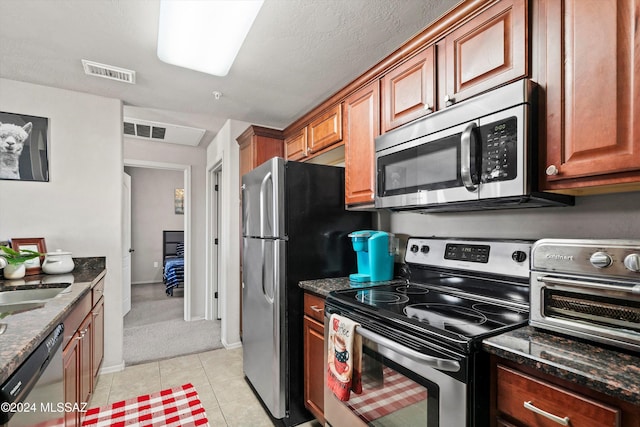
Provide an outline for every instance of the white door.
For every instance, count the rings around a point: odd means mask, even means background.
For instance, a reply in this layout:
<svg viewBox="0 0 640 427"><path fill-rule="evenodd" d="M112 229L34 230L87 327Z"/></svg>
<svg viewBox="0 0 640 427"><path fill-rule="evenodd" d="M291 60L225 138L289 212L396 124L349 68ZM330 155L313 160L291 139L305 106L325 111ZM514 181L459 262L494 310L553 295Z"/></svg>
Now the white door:
<svg viewBox="0 0 640 427"><path fill-rule="evenodd" d="M131 308L131 255L132 251L131 244L131 177L127 174L123 172L122 219L123 224L122 231L122 251L123 263L122 261L123 271L122 279L123 287L122 291L123 299L123 316L127 314Z"/></svg>
<svg viewBox="0 0 640 427"><path fill-rule="evenodd" d="M216 274L215 287L215 293L216 297L214 303L216 304L215 317L220 320L221 306L221 300L219 292L219 286L222 276L220 266L222 265L221 260L221 252L219 249L219 239L221 227L221 193L220 191L222 172L221 168L214 173L215 189L214 193L215 201L215 216L216 216L214 228L215 228L215 261Z"/></svg>

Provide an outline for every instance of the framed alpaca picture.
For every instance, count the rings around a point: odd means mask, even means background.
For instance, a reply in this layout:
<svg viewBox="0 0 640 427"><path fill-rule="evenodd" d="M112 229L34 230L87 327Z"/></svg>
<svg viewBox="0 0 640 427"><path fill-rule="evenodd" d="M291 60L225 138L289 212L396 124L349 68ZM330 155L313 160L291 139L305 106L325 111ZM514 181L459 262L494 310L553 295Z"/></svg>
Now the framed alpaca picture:
<svg viewBox="0 0 640 427"><path fill-rule="evenodd" d="M48 118L4 112L0 112L0 179L5 180L34 181L49 182L48 159Z"/></svg>

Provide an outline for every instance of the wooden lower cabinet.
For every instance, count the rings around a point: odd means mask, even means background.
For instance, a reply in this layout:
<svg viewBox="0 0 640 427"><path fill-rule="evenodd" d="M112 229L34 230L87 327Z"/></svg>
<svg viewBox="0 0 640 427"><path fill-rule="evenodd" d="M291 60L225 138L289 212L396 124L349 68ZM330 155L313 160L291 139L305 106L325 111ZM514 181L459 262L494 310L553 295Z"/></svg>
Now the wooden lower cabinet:
<svg viewBox="0 0 640 427"><path fill-rule="evenodd" d="M304 396L305 406L323 425L325 421L324 416L324 379L326 370L324 364L324 299L318 296L307 293L305 293L304 298L303 334L304 356Z"/></svg>
<svg viewBox="0 0 640 427"><path fill-rule="evenodd" d="M79 383L78 379L79 375L79 358L80 346L75 334L63 351L64 392L65 402L74 403L79 401ZM65 412L65 426L68 427L81 425L79 412Z"/></svg>
<svg viewBox="0 0 640 427"><path fill-rule="evenodd" d="M88 403L94 390L99 369L102 363L104 352L104 299L101 295L95 305L91 306L91 295L87 295L77 307L69 315L70 322L65 321L65 328L76 326L73 334L67 342L63 352L64 392L65 403L72 404L77 403L81 409L83 403ZM65 417L65 427L80 426L83 414L79 412L66 412ZM96 286L102 289L104 283L100 282ZM78 325L75 319L82 318L82 322ZM65 336L69 335L65 330Z"/></svg>
<svg viewBox="0 0 640 427"><path fill-rule="evenodd" d="M492 372L492 425L500 427L554 427L560 425L587 427L640 427L640 407L602 394L579 385L527 368L516 365L512 362L493 357Z"/></svg>

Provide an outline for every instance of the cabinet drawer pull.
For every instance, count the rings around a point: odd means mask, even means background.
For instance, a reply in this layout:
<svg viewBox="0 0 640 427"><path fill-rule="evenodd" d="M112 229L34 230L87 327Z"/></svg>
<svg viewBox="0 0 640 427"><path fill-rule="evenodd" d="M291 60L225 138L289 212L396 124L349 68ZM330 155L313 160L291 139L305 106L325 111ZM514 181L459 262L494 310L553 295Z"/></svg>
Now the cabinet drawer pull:
<svg viewBox="0 0 640 427"><path fill-rule="evenodd" d="M315 312L319 313L323 312L323 309L318 307L317 305L314 305L310 306L311 310L315 311Z"/></svg>
<svg viewBox="0 0 640 427"><path fill-rule="evenodd" d="M540 409L533 405L531 401L524 402L524 407L529 410L535 413L543 416L561 425L565 426L569 426L570 418L566 417L562 418Z"/></svg>

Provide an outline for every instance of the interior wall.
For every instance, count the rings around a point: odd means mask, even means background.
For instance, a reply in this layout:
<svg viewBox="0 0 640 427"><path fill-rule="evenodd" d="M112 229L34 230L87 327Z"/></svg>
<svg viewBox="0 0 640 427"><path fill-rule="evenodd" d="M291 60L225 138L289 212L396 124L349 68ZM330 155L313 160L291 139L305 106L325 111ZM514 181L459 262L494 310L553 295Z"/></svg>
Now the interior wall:
<svg viewBox="0 0 640 427"><path fill-rule="evenodd" d="M439 236L497 238L517 238L537 240L543 238L580 238L584 239L595 238L640 239L640 192L585 196L577 197L575 206L556 208L542 208L456 213L422 214L412 213L395 213L391 215L391 232L417 236Z"/></svg>
<svg viewBox="0 0 640 427"><path fill-rule="evenodd" d="M45 117L49 118L48 153L50 182L9 181L0 179L0 240L24 237L44 237L48 250L61 249L72 252L73 257L106 256L107 271L105 279L105 354L103 370L123 368L122 271L121 215L122 205L122 106L119 100L4 79L0 79L0 111Z"/></svg>
<svg viewBox="0 0 640 427"><path fill-rule="evenodd" d="M130 138L124 137L124 161L132 160L183 165L189 165L191 169L191 196L190 205L191 239L189 251L192 264L184 266L191 270L191 316L190 321L205 318L206 281L205 279L206 259L205 253L206 249L206 192L206 149L201 147L195 147Z"/></svg>
<svg viewBox="0 0 640 427"><path fill-rule="evenodd" d="M226 348L232 348L240 345L240 253L241 249L240 220L240 188L239 165L239 149L236 139L251 124L243 121L228 120L221 129L207 149L207 171L222 161L222 174L220 187L221 195L221 227L219 239L220 243L219 249L221 258L219 266L223 266L218 290L221 301L221 341Z"/></svg>
<svg viewBox="0 0 640 427"><path fill-rule="evenodd" d="M131 235L133 252L132 257L132 284L162 282L163 248L163 241L162 234L164 230L184 230L184 215L175 213L174 200L175 189L184 188L184 172L167 170L133 167L125 167L125 172L131 176L131 197L132 231Z"/></svg>

